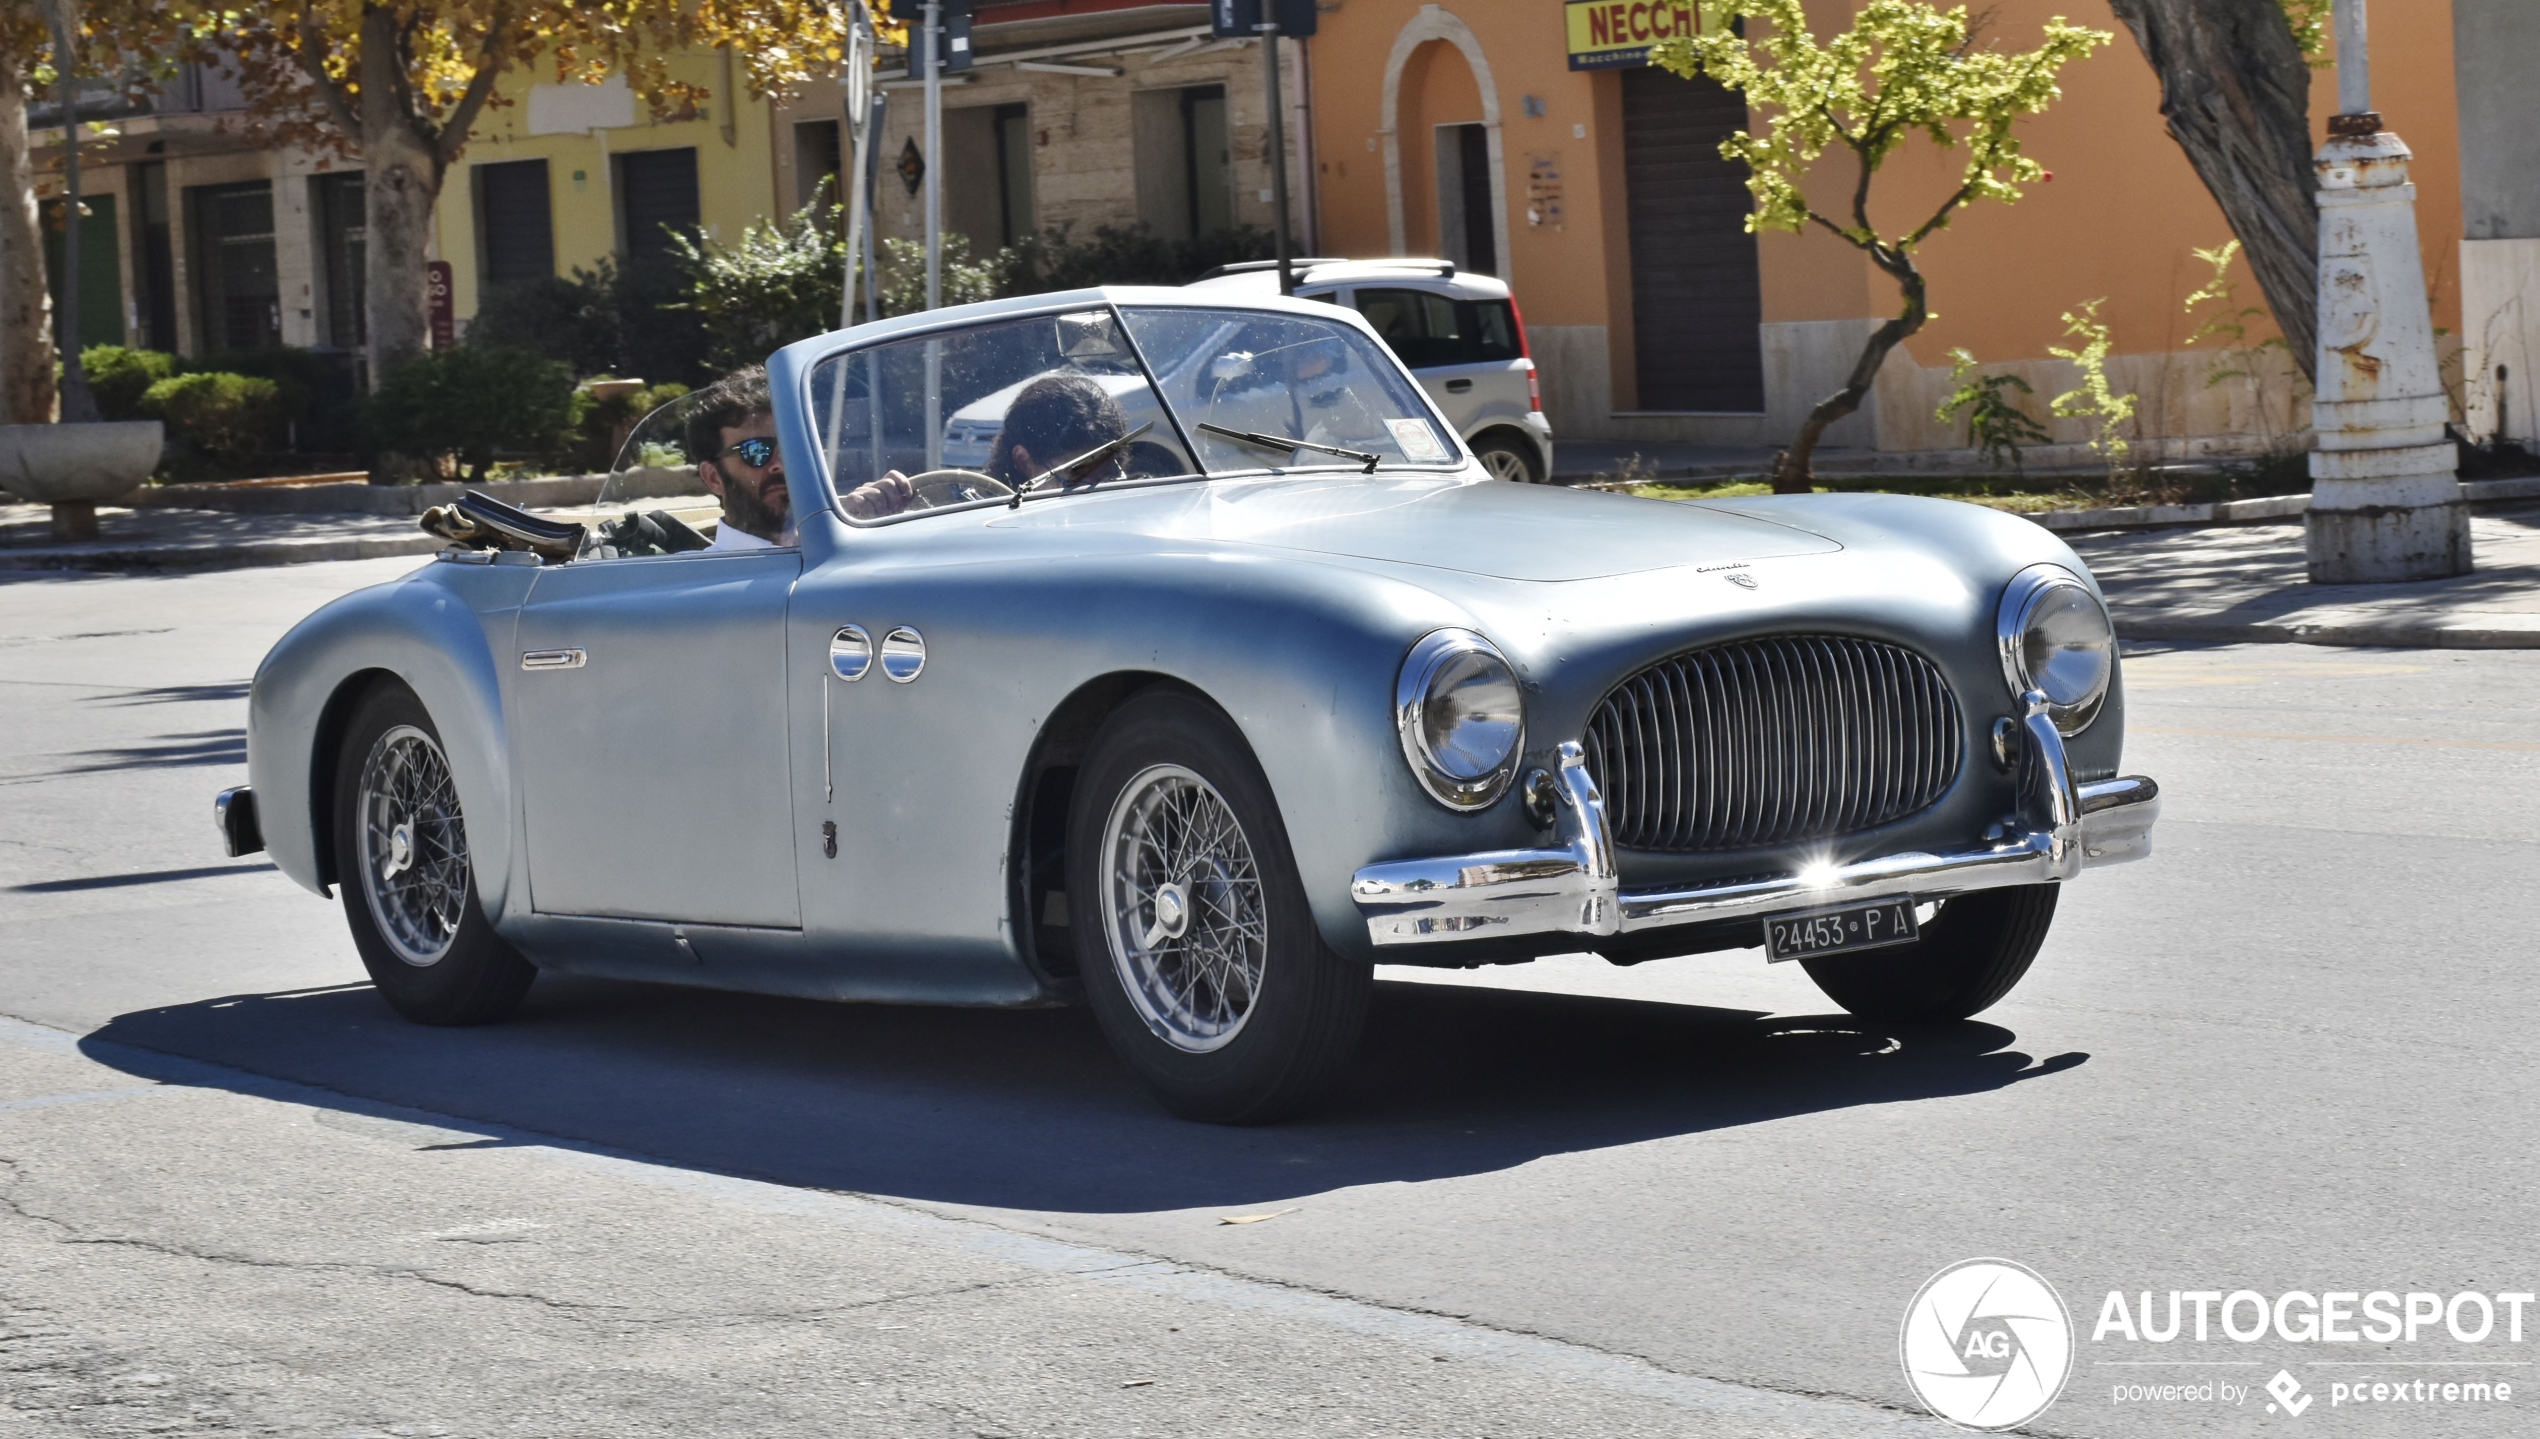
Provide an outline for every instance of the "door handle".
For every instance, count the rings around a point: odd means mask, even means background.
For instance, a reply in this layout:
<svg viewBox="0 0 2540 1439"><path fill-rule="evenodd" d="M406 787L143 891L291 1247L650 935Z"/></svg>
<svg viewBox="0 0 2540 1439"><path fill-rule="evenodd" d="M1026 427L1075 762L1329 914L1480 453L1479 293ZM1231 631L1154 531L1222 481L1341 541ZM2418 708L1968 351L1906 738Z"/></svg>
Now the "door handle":
<svg viewBox="0 0 2540 1439"><path fill-rule="evenodd" d="M1444 386L1450 394L1462 394L1470 391L1474 383L1470 378L1449 379Z"/></svg>
<svg viewBox="0 0 2540 1439"><path fill-rule="evenodd" d="M523 651L520 662L522 670L529 671L582 668L587 662L586 652L580 648L561 648L557 649Z"/></svg>

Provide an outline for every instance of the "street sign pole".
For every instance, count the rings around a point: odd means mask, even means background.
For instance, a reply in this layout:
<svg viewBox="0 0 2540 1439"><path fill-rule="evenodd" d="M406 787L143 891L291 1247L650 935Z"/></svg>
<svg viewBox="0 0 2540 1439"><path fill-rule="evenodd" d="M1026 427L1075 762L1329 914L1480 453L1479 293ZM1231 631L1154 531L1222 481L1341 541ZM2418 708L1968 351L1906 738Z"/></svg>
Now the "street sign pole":
<svg viewBox="0 0 2540 1439"><path fill-rule="evenodd" d="M942 113L942 5L939 0L929 0L923 10L924 196L924 238L926 253L926 308L931 310L942 306L941 281L942 166L941 145Z"/></svg>
<svg viewBox="0 0 2540 1439"><path fill-rule="evenodd" d="M924 128L925 132L924 229L926 276L926 308L931 311L942 306L941 277L943 163L941 149L942 38L943 34L941 0L929 0L924 9ZM930 471L941 468L942 422L941 405L941 341L932 337L925 342L924 401L926 467Z"/></svg>
<svg viewBox="0 0 2540 1439"><path fill-rule="evenodd" d="M843 124L851 142L852 167L839 177L842 188L847 190L848 225L846 236L840 329L855 324L855 300L867 218L867 176L874 139L870 99L872 92L873 29L870 14L862 0L854 5L849 48L843 80ZM873 284L869 268L862 274L867 289Z"/></svg>

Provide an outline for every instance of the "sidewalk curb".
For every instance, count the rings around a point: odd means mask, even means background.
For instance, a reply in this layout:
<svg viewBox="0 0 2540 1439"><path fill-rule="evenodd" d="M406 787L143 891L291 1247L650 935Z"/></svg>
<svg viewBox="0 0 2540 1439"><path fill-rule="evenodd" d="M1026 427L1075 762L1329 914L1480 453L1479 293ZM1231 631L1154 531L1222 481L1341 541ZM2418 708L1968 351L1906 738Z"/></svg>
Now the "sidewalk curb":
<svg viewBox="0 0 2540 1439"><path fill-rule="evenodd" d="M420 515L434 506L453 503L472 489L529 510L592 505L614 481L613 495L625 501L703 493L694 469L653 467L614 473L483 482L377 486L359 482L274 486L203 483L143 487L125 500L135 508L177 508L259 514L326 514Z"/></svg>
<svg viewBox="0 0 2540 1439"><path fill-rule="evenodd" d="M2298 523L2310 507L2309 493L2230 501L2177 505L2110 507L2096 509L2025 512L2007 511L2058 534L2094 531ZM2540 476L2510 479L2460 482L2460 501L2473 506L2540 499ZM1655 480L1636 480L1631 483L1663 483L1678 476ZM1690 473L1682 478L1717 478Z"/></svg>
<svg viewBox="0 0 2540 1439"><path fill-rule="evenodd" d="M103 545L93 548L49 548L19 555L0 550L0 570L21 571L221 569L431 555L447 547L449 542L426 533L185 545Z"/></svg>
<svg viewBox="0 0 2540 1439"><path fill-rule="evenodd" d="M2408 622L2313 624L2238 623L2195 617L2117 618L2116 630L2119 641L2180 641L2226 643L2285 643L2337 647L2491 650L2540 649L2540 629L2454 627Z"/></svg>

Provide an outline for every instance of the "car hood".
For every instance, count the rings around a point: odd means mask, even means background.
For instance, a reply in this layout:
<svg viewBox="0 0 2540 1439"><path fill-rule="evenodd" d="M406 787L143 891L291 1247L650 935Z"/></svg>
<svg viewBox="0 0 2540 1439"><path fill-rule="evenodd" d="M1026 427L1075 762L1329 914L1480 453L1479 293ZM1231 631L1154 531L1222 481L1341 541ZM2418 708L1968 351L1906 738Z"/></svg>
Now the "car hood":
<svg viewBox="0 0 2540 1439"><path fill-rule="evenodd" d="M992 522L997 527L1144 535L1160 540L1244 545L1439 569L1516 581L1567 582L1686 566L1701 567L1841 550L1836 540L1785 523L1698 504L1657 505L1609 493L1453 477L1348 475L1221 481L1090 494L1038 505Z"/></svg>

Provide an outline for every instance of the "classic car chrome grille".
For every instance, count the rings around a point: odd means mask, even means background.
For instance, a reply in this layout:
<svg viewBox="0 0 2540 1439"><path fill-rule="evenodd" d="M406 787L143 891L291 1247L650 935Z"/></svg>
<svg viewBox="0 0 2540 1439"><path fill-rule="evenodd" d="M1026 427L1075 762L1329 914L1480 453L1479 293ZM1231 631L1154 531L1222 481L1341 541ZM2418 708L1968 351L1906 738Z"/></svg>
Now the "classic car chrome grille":
<svg viewBox="0 0 2540 1439"><path fill-rule="evenodd" d="M1929 659L1898 645L1839 636L1791 635L1705 647L1657 662L1624 681L1597 707L1586 730L1586 763L1603 796L1611 832L1620 847L1673 852L1724 851L1828 839L1889 823L1933 804L1956 779L1964 746L1959 711L1945 679Z"/></svg>

